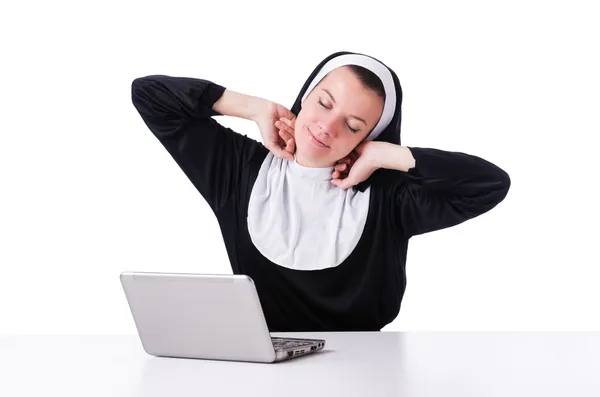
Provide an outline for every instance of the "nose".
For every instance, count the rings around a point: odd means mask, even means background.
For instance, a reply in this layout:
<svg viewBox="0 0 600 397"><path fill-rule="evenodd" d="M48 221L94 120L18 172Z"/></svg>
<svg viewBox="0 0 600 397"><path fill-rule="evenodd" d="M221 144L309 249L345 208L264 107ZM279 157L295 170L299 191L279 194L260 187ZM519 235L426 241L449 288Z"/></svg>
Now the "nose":
<svg viewBox="0 0 600 397"><path fill-rule="evenodd" d="M337 121L335 117L324 117L326 118L321 118L318 124L319 127L322 132L334 138L337 136L337 130L336 125Z"/></svg>

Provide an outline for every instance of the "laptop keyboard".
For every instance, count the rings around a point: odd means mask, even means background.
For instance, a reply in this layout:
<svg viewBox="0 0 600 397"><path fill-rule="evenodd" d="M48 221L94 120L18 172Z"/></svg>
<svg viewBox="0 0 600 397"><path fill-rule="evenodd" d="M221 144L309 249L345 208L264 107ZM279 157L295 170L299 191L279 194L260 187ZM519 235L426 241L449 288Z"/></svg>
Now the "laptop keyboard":
<svg viewBox="0 0 600 397"><path fill-rule="evenodd" d="M273 345L276 350L281 350L293 348L310 345L315 342L292 339L273 337L272 338Z"/></svg>

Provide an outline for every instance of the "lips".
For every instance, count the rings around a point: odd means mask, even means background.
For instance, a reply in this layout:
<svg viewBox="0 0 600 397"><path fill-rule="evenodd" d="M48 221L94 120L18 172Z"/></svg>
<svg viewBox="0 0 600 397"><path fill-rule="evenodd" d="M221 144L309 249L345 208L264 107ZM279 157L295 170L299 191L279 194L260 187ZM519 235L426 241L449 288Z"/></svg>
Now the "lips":
<svg viewBox="0 0 600 397"><path fill-rule="evenodd" d="M314 135L310 129L310 128L307 127L311 140L313 140L316 145L325 148L329 148L329 146L328 146L321 141Z"/></svg>

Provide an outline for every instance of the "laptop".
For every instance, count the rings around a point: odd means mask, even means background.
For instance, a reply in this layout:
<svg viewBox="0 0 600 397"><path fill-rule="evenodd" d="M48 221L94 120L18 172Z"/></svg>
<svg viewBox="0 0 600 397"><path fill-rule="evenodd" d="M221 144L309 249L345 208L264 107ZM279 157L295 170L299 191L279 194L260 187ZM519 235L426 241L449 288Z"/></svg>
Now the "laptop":
<svg viewBox="0 0 600 397"><path fill-rule="evenodd" d="M166 357L271 363L283 361L323 350L326 340L314 339L271 337L253 280L247 275L217 275L181 273L135 272L123 272L119 277L143 348L149 355Z"/></svg>

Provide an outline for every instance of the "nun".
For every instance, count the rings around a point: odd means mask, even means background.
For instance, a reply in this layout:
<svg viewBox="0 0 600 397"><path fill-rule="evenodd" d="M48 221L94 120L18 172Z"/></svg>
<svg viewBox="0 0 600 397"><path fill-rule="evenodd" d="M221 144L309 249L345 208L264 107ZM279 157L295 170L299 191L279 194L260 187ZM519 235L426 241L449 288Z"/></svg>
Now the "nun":
<svg viewBox="0 0 600 397"><path fill-rule="evenodd" d="M155 75L136 78L132 83L132 102L145 124L171 156L211 208L218 221L233 273L248 275L254 281L270 331L379 331L397 317L405 290L407 249L410 237L454 226L485 213L500 203L507 195L510 185L509 175L495 164L473 155L401 144L401 118L402 90L396 73L384 63L366 54L342 51L330 55L317 65L304 84L290 109L266 99L240 93L206 79ZM256 122L264 142L259 142L220 124L217 120L221 115L244 118Z"/></svg>

